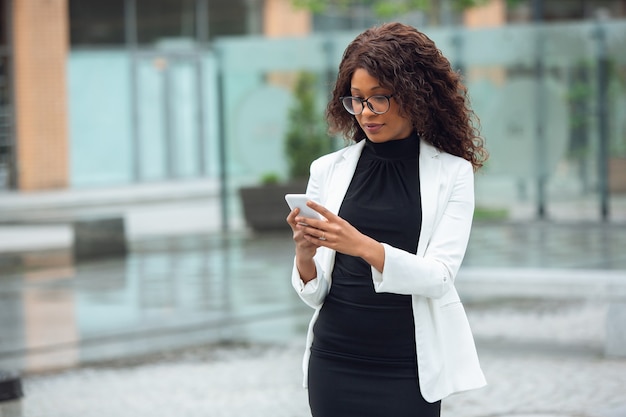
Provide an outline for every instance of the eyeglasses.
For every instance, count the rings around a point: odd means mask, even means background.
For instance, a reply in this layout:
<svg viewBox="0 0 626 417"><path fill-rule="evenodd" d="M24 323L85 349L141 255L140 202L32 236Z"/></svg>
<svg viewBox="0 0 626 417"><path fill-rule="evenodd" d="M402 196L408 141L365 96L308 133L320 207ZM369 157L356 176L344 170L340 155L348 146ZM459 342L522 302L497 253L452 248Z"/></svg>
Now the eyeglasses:
<svg viewBox="0 0 626 417"><path fill-rule="evenodd" d="M373 95L366 99L352 96L347 96L339 97L344 107L350 114L359 115L363 112L365 103L374 114L384 114L390 109L390 100L393 96L393 94L388 95Z"/></svg>

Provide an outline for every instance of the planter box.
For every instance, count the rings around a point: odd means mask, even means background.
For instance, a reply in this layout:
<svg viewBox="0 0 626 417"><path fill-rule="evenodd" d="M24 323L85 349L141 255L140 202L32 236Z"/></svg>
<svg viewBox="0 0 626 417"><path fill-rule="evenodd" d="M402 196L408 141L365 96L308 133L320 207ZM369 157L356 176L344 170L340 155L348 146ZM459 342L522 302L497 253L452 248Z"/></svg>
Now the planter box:
<svg viewBox="0 0 626 417"><path fill-rule="evenodd" d="M619 158L617 157L613 157L608 159L608 171L609 189L610 193L626 193L626 157Z"/></svg>
<svg viewBox="0 0 626 417"><path fill-rule="evenodd" d="M306 181L295 181L287 183L245 187L239 188L239 194L242 202L244 217L247 225L253 230L258 232L279 231L289 231L290 229L285 219L289 213L289 208L284 198L285 194L290 193L304 193L306 190Z"/></svg>

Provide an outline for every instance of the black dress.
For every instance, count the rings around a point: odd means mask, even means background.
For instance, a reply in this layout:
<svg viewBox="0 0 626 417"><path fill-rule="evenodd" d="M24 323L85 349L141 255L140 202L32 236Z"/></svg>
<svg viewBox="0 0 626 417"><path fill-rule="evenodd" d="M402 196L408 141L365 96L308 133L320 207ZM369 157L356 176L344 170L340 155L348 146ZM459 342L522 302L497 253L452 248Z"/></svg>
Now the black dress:
<svg viewBox="0 0 626 417"><path fill-rule="evenodd" d="M390 293L376 293L373 286L370 265L360 258L337 253L332 276L332 284L313 329L314 337L309 365L308 380L309 401L313 417L421 417L440 416L440 402L428 403L422 398L418 384L413 315L410 296ZM366 142L340 210L338 214L363 233L379 241L416 254L421 224L421 207L418 166L419 140L415 135L406 139L380 143Z"/></svg>

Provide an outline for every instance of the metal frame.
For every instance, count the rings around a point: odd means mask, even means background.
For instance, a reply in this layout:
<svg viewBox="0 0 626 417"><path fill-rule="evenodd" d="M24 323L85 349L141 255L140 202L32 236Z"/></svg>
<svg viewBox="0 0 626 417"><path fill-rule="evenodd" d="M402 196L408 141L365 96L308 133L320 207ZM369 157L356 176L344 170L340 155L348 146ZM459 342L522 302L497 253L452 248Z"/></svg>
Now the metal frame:
<svg viewBox="0 0 626 417"><path fill-rule="evenodd" d="M196 140L199 170L201 175L207 175L207 169L205 159L205 122L206 107L204 93L204 76L202 58L202 51L208 47L208 0L195 0L196 34L195 39L198 46L194 52L173 52L148 49L141 49L139 45L137 27L137 0L125 0L125 21L126 47L131 57L131 90L132 124L133 172L134 181L142 181L141 142L139 96L140 83L138 73L139 67L144 60L151 60L158 57L163 58L169 62L183 61L192 62L195 68L195 76L197 87L196 91L198 134ZM172 86L169 68L165 68L163 75L163 86L166 93L163 104L166 145L167 150L165 164L167 176L171 179L175 177L175 172L174 160L175 152L170 96Z"/></svg>

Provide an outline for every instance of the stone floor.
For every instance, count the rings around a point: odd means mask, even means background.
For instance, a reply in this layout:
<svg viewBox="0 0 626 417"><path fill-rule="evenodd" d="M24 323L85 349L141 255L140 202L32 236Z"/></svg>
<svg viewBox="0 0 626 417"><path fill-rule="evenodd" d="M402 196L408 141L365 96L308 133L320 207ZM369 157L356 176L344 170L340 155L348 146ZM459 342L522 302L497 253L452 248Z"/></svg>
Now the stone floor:
<svg viewBox="0 0 626 417"><path fill-rule="evenodd" d="M66 250L22 252L2 257L0 284L0 368L21 371L26 396L20 401L0 403L1 417L76 416L270 416L307 417L306 391L301 388L300 364L305 327L311 311L298 300L287 281L293 251L290 236L283 234L254 236L243 233L224 237L214 233L135 241L127 257L75 265ZM481 361L490 384L487 388L451 397L444 402L443 415L467 417L513 416L626 417L626 358L606 356L607 322L612 303L623 301L626 276L626 224L592 222L565 224L542 222L480 223L476 223L458 283L477 341Z"/></svg>

